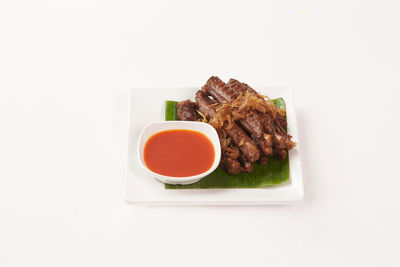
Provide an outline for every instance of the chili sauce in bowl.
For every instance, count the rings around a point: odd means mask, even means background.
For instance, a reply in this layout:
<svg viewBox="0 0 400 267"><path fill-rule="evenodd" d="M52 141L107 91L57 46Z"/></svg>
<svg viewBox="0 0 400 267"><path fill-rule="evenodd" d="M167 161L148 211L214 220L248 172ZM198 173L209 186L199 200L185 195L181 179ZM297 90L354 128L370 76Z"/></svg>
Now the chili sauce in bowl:
<svg viewBox="0 0 400 267"><path fill-rule="evenodd" d="M144 161L147 167L154 172L163 175L175 177L183 177L197 175L202 173L210 169L214 161L215 153L213 145L210 139L203 134L197 131L181 129L175 130L168 130L157 133L150 137L147 141L144 148Z"/></svg>
<svg viewBox="0 0 400 267"><path fill-rule="evenodd" d="M139 139L138 152L139 161L142 167L150 174L159 180L165 183L178 184L187 184L194 183L213 171L219 164L221 153L218 135L214 128L210 125L202 122L180 121L170 121L166 122L159 122L151 124L144 128Z"/></svg>

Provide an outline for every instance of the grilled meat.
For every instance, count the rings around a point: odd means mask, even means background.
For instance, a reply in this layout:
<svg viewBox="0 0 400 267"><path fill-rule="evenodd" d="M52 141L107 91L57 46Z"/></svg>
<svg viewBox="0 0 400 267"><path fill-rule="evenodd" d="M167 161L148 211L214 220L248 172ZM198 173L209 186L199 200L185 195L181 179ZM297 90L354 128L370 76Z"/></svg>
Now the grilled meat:
<svg viewBox="0 0 400 267"><path fill-rule="evenodd" d="M242 167L240 163L237 159L239 155L239 149L233 145L228 138L224 130L218 131L221 147L221 152L222 152L220 164L227 172L234 175L243 172L247 170L243 167ZM196 111L196 103L189 100L178 102L177 107L177 113L179 120L188 121L197 121L200 119Z"/></svg>
<svg viewBox="0 0 400 267"><path fill-rule="evenodd" d="M297 144L291 141L291 136L286 133L287 123L284 111L277 108L272 101L259 94L252 88L248 85L231 78L227 84L214 75L206 83L196 94L196 103L189 100L182 101L177 104L178 120L193 121L201 121L209 123L217 130L219 136L221 147L221 160L220 164L229 174L237 174L243 172L253 172L253 162L257 161L261 165L267 164L268 160L267 156L274 156L282 160L286 158L289 150Z"/></svg>
<svg viewBox="0 0 400 267"><path fill-rule="evenodd" d="M177 104L177 111L178 119L184 121L198 121L199 119L198 115L196 112L196 104L195 102L191 102L188 98L188 100L182 101Z"/></svg>
<svg viewBox="0 0 400 267"><path fill-rule="evenodd" d="M254 162L258 160L260 156L260 154L254 141L245 133L243 129L238 126L234 121L231 128L225 129L228 135L232 141L249 161ZM199 111L206 115L209 120L216 116L216 112L213 107L214 102L206 96L203 91L199 90L196 94L196 101Z"/></svg>
<svg viewBox="0 0 400 267"><path fill-rule="evenodd" d="M237 121L239 125L245 129L256 142L258 146L264 155L268 156L272 156L273 152L271 138L269 135L264 132L261 115L257 112L249 110L245 112L245 117ZM202 89L207 95L211 95L214 99L221 103L234 100L240 95L241 91L234 88L229 87L221 80L217 77L213 76L214 77L209 78L205 85L204 85Z"/></svg>
<svg viewBox="0 0 400 267"><path fill-rule="evenodd" d="M274 148L273 154L277 156L278 158L283 159L287 156L287 151L282 151L286 149L289 150L293 148L296 144L291 140L291 136L286 133L287 121L282 115L278 113L274 114L275 117L268 113L259 113L259 118L262 122L265 133L272 135L272 140ZM234 79L230 79L227 85L236 95L248 92L259 95L261 97L255 90L248 85L240 82Z"/></svg>

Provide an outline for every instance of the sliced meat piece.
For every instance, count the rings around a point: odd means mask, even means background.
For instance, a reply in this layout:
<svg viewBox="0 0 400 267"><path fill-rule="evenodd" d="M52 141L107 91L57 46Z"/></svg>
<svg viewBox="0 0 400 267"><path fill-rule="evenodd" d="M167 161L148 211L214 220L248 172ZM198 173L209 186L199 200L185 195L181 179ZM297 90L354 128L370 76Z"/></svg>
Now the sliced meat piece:
<svg viewBox="0 0 400 267"><path fill-rule="evenodd" d="M232 141L249 161L254 162L258 160L260 156L258 149L254 141L245 133L243 129L239 127L234 121L230 129L225 129L228 135ZM216 112L212 106L213 103L212 100L207 97L203 91L199 90L196 94L196 102L199 110L204 114L209 117L209 119L216 115Z"/></svg>
<svg viewBox="0 0 400 267"><path fill-rule="evenodd" d="M263 140L259 142L265 142L265 144L263 144L263 154L266 156L272 156L273 154L273 136L270 134L264 133Z"/></svg>
<svg viewBox="0 0 400 267"><path fill-rule="evenodd" d="M273 154L277 156L278 158L283 159L287 156L287 151L283 152L286 149L290 150L297 144L291 140L291 136L286 133L287 122L285 118L277 112L274 119L269 113L259 113L262 120L263 127L265 132L272 135L272 140L274 148ZM254 93L259 95L255 90L248 85L240 82L234 79L230 79L227 84L231 89L232 91L236 91L236 95L241 92L243 93L248 92Z"/></svg>
<svg viewBox="0 0 400 267"><path fill-rule="evenodd" d="M238 121L241 126L254 138L259 138L263 137L264 132L262 122L263 121L259 118L258 114L252 111L248 111L247 113L246 111L246 117Z"/></svg>
<svg viewBox="0 0 400 267"><path fill-rule="evenodd" d="M227 84L231 89L231 90L236 91L236 95L239 92L245 93L246 92L250 92L258 95L263 98L259 93L248 85L249 84L239 82L239 81L234 79L230 79ZM287 126L287 122L285 118L281 115L278 113L275 118L274 120L278 127L285 129Z"/></svg>
<svg viewBox="0 0 400 267"><path fill-rule="evenodd" d="M233 145L228 137L226 132L222 129L218 131L221 147L221 159L220 164L228 173L233 174L238 174L238 173L246 171L245 168L242 167L240 163L237 159L239 156L239 149Z"/></svg>
<svg viewBox="0 0 400 267"><path fill-rule="evenodd" d="M196 111L196 103L191 101L188 99L189 100L182 101L177 104L177 115L179 120L186 121L198 121L199 119L198 115Z"/></svg>
<svg viewBox="0 0 400 267"><path fill-rule="evenodd" d="M217 130L220 141L222 153L231 158L236 159L238 158L239 154L240 153L238 148L232 143L230 137L229 139L228 135L224 129L220 129L218 130Z"/></svg>
<svg viewBox="0 0 400 267"><path fill-rule="evenodd" d="M244 93L247 92L247 91L258 95L258 92L252 88L248 85L244 83L242 83L237 80L231 78L228 82L227 85L228 86L237 93L240 92Z"/></svg>
<svg viewBox="0 0 400 267"><path fill-rule="evenodd" d="M239 173L244 172L245 170L241 165L238 160L222 155L220 165L229 173L235 175Z"/></svg>
<svg viewBox="0 0 400 267"><path fill-rule="evenodd" d="M245 158L243 154L239 154L238 160L241 164L246 172L252 172L254 167L251 161L249 161L246 157Z"/></svg>
<svg viewBox="0 0 400 267"><path fill-rule="evenodd" d="M241 119L237 121L240 126L243 127L256 142L262 153L267 156L272 156L272 145L265 141L265 135L262 122L262 118L259 113L251 111L245 113L245 118ZM231 101L235 99L240 95L241 91L235 88L231 88L227 86L224 82L214 75L213 77L209 78L205 85L204 85L202 89L207 95L211 95L214 99L221 103L225 101Z"/></svg>
<svg viewBox="0 0 400 267"><path fill-rule="evenodd" d="M224 135L219 134L220 138L221 147L222 153L220 164L227 172L234 175L247 170L242 167L240 163L236 158L238 157L239 153L238 149L234 147L229 142L225 140L226 134ZM196 103L189 100L178 102L177 107L178 119L185 121L198 121L199 117L196 111Z"/></svg>
<svg viewBox="0 0 400 267"><path fill-rule="evenodd" d="M236 90L232 89L225 84L222 80L215 76L213 76L208 79L206 83L202 88L203 91L208 95L212 95L213 98L219 102L230 101L235 99L239 96L240 92Z"/></svg>

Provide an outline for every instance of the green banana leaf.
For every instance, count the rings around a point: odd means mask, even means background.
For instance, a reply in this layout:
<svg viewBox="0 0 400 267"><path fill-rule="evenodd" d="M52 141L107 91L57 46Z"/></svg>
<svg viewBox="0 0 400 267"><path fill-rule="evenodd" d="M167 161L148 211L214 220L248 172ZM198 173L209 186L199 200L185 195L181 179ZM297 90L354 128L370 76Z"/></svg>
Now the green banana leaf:
<svg viewBox="0 0 400 267"><path fill-rule="evenodd" d="M273 185L278 185L286 182L289 178L289 157L282 161L274 157L268 157L268 163L265 165L259 165L258 163L254 163L254 170L250 173L242 173L235 175L228 174L222 167L219 167L213 172L196 183L188 185L175 185L165 184L165 189L197 189L220 188L260 188ZM177 115L177 101L166 101L165 110L165 120L169 121L174 120L178 120ZM286 109L285 103L282 98L272 100L278 108Z"/></svg>

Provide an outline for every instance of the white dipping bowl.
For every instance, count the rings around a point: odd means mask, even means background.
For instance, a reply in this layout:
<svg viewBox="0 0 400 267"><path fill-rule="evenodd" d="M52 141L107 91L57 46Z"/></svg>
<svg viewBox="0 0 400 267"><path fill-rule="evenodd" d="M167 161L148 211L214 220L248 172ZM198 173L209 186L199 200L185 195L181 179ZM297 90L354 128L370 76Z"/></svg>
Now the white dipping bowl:
<svg viewBox="0 0 400 267"><path fill-rule="evenodd" d="M182 184L182 185L195 183L201 179L209 174L217 168L220 162L221 155L221 151L219 138L217 133L215 129L210 125L206 123L189 121L164 121L162 122L156 122L149 125L144 128L141 133L138 142L138 155L139 163L143 168L149 175L154 177L160 181L164 183L171 184ZM149 169L146 165L144 161L144 148L146 143L150 137L157 133L169 130L179 130L179 129L196 131L203 134L208 137L214 147L215 155L214 161L210 169L207 170L207 171L197 175L184 177L175 177L162 175L154 172Z"/></svg>

